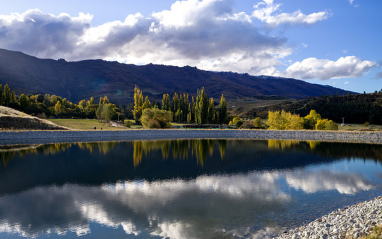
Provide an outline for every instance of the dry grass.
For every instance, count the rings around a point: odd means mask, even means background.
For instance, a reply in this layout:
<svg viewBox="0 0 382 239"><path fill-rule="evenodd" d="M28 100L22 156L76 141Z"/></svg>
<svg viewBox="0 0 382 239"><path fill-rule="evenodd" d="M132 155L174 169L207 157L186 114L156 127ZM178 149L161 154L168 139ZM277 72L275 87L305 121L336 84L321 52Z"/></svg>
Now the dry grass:
<svg viewBox="0 0 382 239"><path fill-rule="evenodd" d="M104 130L110 130L115 131L122 130L126 130L130 129L126 127L111 127L105 122L99 122L98 120L92 119L50 119L48 120L58 125L60 125L68 128L72 130L93 130L93 127L96 127L97 130L103 129ZM133 129L135 128L139 128L139 126L133 125L131 128Z"/></svg>
<svg viewBox="0 0 382 239"><path fill-rule="evenodd" d="M28 115L24 113L4 106L0 106L0 129L3 130L68 130L68 128L61 126L59 126L49 121Z"/></svg>
<svg viewBox="0 0 382 239"><path fill-rule="evenodd" d="M367 126L367 127L362 124L345 124L345 126L340 126L342 125L338 124L340 132L341 131L382 131L382 126L380 125L371 125Z"/></svg>

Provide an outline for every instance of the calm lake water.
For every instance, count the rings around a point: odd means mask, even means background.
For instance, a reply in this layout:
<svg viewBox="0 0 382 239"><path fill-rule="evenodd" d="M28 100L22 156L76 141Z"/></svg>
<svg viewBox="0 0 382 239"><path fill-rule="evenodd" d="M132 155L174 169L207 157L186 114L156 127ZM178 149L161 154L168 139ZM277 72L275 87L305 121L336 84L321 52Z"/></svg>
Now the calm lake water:
<svg viewBox="0 0 382 239"><path fill-rule="evenodd" d="M382 145L270 140L165 140L157 141L112 142L9 146L0 146L1 161L0 170L0 238L18 238L23 237L46 238L168 238L174 239L201 238L262 238L310 221L339 208L382 195Z"/></svg>

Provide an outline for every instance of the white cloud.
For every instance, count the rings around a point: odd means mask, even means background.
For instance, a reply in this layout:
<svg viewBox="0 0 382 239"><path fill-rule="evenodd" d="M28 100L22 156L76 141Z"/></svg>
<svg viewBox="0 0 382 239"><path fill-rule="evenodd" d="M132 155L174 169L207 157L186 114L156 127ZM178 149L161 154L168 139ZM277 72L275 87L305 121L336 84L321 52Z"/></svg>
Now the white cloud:
<svg viewBox="0 0 382 239"><path fill-rule="evenodd" d="M372 61L362 60L354 56L348 56L346 57L341 57L336 61L332 61L327 59L307 58L300 62L296 62L287 68L283 75L289 77L293 77L306 80L307 79L318 79L323 80L343 78L354 78L362 76L365 73L369 71L372 67L376 66L376 63Z"/></svg>
<svg viewBox="0 0 382 239"><path fill-rule="evenodd" d="M346 174L333 172L323 171L314 173L306 171L297 171L294 173L287 173L285 178L289 186L297 190L302 190L306 193L314 193L322 191L336 190L341 194L345 194L352 195L361 191L367 191L375 188L375 186L357 174Z"/></svg>
<svg viewBox="0 0 382 239"><path fill-rule="evenodd" d="M41 58L64 58L68 60L98 59L115 60L126 63L141 64L165 64L181 66L187 65L196 66L201 69L219 71L232 71L255 74L277 74L276 66L280 64L280 59L291 54L292 50L286 46L286 39L278 38L261 33L255 26L250 15L243 12L234 12L234 2L230 0L189 0L175 2L169 10L154 13L146 17L140 14L130 15L123 21L109 22L96 27L91 26L92 14L81 14L77 17L72 17L67 14L54 15L44 13L36 9L20 14L4 15L0 16L0 47L12 50L18 50Z"/></svg>
<svg viewBox="0 0 382 239"><path fill-rule="evenodd" d="M352 5L354 1L355 0L349 0L349 3Z"/></svg>
<svg viewBox="0 0 382 239"><path fill-rule="evenodd" d="M329 17L329 13L326 11L317 12L307 15L302 13L298 10L292 13L281 13L277 14L280 8L281 4L274 4L272 0L266 0L254 6L256 10L253 11L252 16L266 23L270 27L274 28L282 24L312 24L326 19Z"/></svg>
<svg viewBox="0 0 382 239"><path fill-rule="evenodd" d="M44 234L57 234L62 235L73 232L79 235L91 234L90 221L110 228L122 228L126 234L143 235L148 233L168 238L199 238L204 228L202 224L198 223L201 216L210 223L208 227L215 230L223 229L227 233L231 233L239 238L253 234L252 238L263 235L267 235L273 230L264 228L258 231L253 230L247 231L253 226L253 222L244 222L239 229L236 225L226 225L222 228L221 222L214 223L216 218L223 217L228 221L232 218L239 218L247 213L248 208L242 206L247 203L251 204L254 222L258 216L276 213L284 210L292 200L291 191L282 185L286 184L296 190L301 190L307 193L325 192L331 190L336 190L342 194L354 194L362 191L374 189L375 185L361 175L354 173L342 173L327 171L308 171L303 169L293 171L287 170L263 171L259 172L255 171L244 174L222 175L203 175L191 180L176 179L164 181L128 181L100 186L93 186L71 185L38 187L15 194L8 194L0 197L0 232L13 233L27 237L32 237ZM185 218L183 212L188 212ZM264 227L270 226L265 223Z"/></svg>

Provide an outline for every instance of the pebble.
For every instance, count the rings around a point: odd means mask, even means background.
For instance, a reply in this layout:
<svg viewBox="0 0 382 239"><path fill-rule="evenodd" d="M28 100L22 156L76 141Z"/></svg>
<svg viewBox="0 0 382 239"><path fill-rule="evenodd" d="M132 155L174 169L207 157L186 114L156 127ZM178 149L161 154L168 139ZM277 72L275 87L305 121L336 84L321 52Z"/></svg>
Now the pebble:
<svg viewBox="0 0 382 239"><path fill-rule="evenodd" d="M295 239L310 238L344 238L344 235L356 238L367 234L372 230L374 225L380 225L382 222L382 197L378 197L373 200L357 204L352 206L337 210L306 225L299 227L298 230L292 229L274 238L277 239L287 239L291 238Z"/></svg>

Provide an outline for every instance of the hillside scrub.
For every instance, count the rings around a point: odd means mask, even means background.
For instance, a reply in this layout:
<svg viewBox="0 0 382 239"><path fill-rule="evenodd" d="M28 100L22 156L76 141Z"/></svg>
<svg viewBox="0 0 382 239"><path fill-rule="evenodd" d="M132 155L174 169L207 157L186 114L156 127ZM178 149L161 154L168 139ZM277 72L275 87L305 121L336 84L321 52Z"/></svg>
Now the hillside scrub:
<svg viewBox="0 0 382 239"><path fill-rule="evenodd" d="M265 107L257 108L251 110L244 116L249 117L255 116L265 119L267 116L269 111L279 111L283 110L287 112L291 112L292 114L307 115L313 109L324 118L337 122L342 122L344 116L345 123L363 124L368 121L371 124L382 124L382 91L379 92L371 93L340 95L335 95L315 97L308 99L303 99L295 101L296 102L289 101Z"/></svg>

